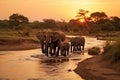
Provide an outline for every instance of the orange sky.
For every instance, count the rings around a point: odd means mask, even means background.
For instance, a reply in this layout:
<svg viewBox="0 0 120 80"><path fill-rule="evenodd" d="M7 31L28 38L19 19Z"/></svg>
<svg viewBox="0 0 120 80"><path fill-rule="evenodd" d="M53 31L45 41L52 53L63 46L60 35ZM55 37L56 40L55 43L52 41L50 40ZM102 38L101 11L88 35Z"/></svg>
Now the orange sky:
<svg viewBox="0 0 120 80"><path fill-rule="evenodd" d="M107 12L105 13L109 16L116 16L120 17L120 7L119 9L120 4L120 0L0 0L0 19L8 19L8 18L11 14L16 13L22 14L27 17L28 17L30 21L38 20L41 21L43 19L47 18L51 18L57 20L63 19L67 21L73 18L75 18L76 14L78 11L78 9L82 9L87 10L90 12L102 11Z"/></svg>

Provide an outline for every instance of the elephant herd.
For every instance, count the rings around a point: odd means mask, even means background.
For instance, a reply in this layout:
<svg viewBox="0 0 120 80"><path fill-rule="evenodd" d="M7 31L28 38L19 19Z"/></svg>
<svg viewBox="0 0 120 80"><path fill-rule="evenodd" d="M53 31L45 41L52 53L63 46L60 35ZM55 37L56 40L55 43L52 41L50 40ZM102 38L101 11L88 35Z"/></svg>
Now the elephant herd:
<svg viewBox="0 0 120 80"><path fill-rule="evenodd" d="M71 46L71 52L75 51L79 51L84 50L85 41L84 37L79 37L71 38L69 43L68 39L67 41L65 34L63 32L51 31L41 31L37 33L36 36L40 41L41 48L42 50L42 54L43 52L46 56L50 56L48 55L52 56L56 56L56 57L60 55L65 56L69 54L69 50Z"/></svg>

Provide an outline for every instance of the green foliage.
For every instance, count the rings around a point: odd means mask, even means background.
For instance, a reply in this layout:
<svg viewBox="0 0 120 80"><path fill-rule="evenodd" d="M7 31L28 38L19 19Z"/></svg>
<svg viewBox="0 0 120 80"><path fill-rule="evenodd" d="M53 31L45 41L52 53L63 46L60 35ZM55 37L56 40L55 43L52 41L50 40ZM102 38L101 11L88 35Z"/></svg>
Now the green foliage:
<svg viewBox="0 0 120 80"><path fill-rule="evenodd" d="M93 47L89 49L88 50L88 54L91 55L98 55L100 52L100 48L98 47Z"/></svg>
<svg viewBox="0 0 120 80"><path fill-rule="evenodd" d="M111 43L107 43L105 47L104 48L103 56L103 60L111 60L109 61L114 63L115 62L119 62L120 60L120 37L117 41L112 44Z"/></svg>

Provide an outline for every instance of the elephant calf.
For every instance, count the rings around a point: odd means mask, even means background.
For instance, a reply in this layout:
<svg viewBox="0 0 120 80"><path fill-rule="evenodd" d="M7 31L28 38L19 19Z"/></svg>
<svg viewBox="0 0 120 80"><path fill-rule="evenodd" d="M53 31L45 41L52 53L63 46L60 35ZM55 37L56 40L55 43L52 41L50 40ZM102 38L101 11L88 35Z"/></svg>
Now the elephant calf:
<svg viewBox="0 0 120 80"><path fill-rule="evenodd" d="M69 43L64 41L64 43L63 41L60 45L61 55L64 56L68 55L69 53Z"/></svg>

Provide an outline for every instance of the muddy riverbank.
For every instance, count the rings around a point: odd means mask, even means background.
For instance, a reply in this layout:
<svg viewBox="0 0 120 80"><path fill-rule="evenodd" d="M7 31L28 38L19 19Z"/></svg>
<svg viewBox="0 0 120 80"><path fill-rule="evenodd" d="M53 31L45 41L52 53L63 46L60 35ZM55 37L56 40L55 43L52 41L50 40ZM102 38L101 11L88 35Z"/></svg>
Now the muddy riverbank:
<svg viewBox="0 0 120 80"><path fill-rule="evenodd" d="M116 64L108 64L110 63L106 61L102 61L101 58L101 54L100 56L92 57L94 58L87 59L84 61L79 63L77 67L74 71L78 74L83 78L86 80L120 80L120 72L119 71L115 69L115 67L112 67ZM119 67L120 63L118 66L117 64L116 68Z"/></svg>
<svg viewBox="0 0 120 80"><path fill-rule="evenodd" d="M35 49L40 48L40 46L39 42L36 42L32 40L26 39L17 39L15 40L0 40L0 51L7 51L20 50L24 50Z"/></svg>

